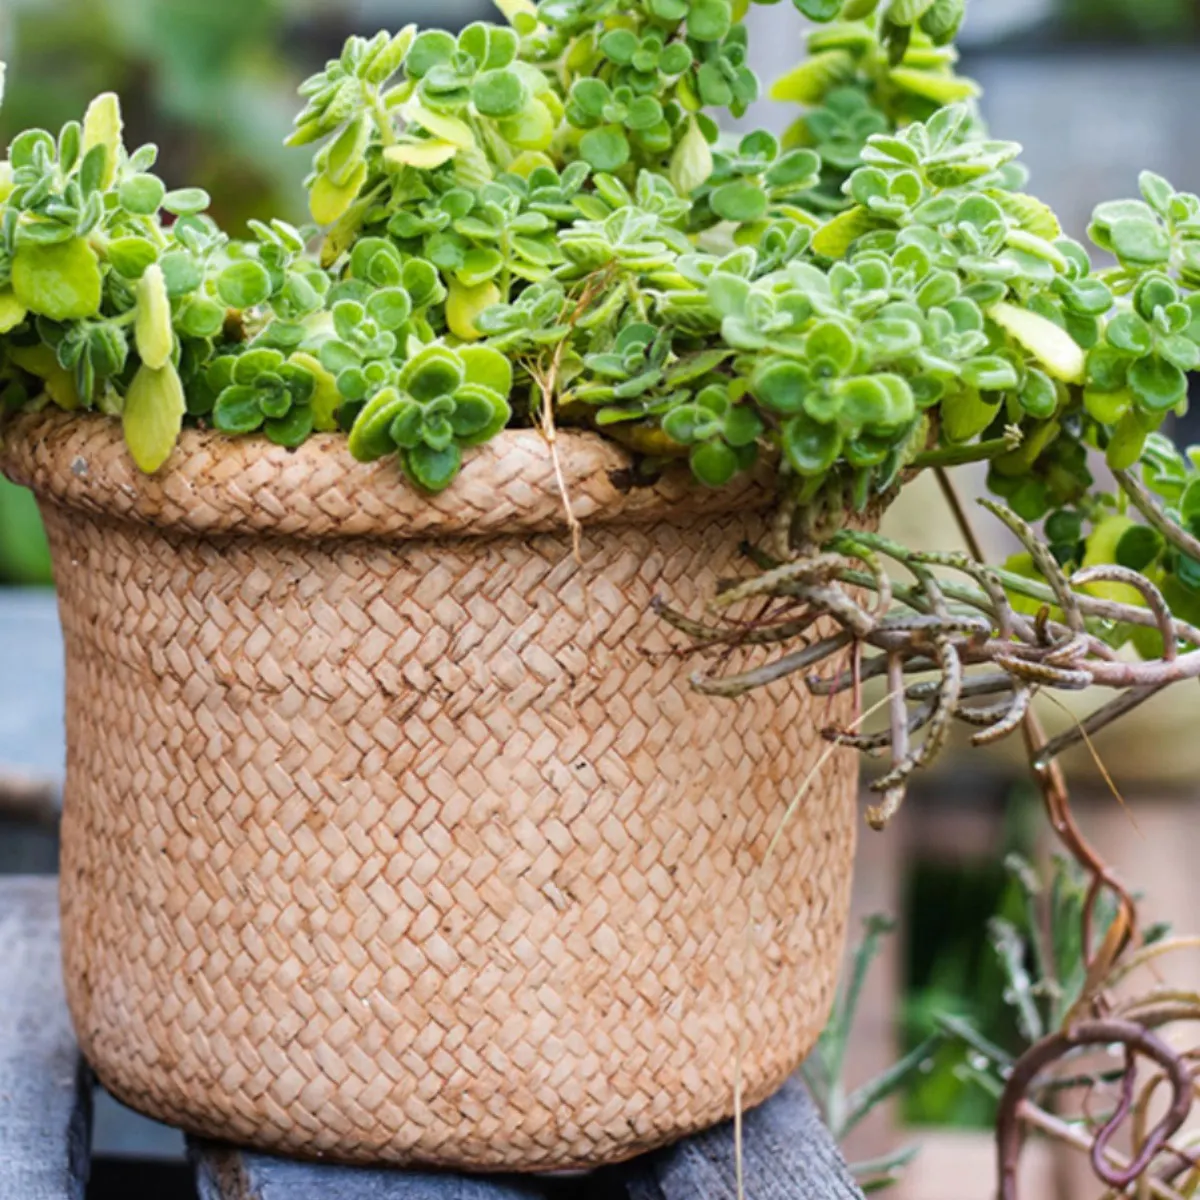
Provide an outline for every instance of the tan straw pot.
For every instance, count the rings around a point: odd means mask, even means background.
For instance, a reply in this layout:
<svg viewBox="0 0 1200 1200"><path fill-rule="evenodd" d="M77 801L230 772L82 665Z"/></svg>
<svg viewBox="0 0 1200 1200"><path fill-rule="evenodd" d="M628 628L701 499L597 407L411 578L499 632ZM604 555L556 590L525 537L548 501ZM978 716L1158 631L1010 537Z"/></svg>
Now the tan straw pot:
<svg viewBox="0 0 1200 1200"><path fill-rule="evenodd" d="M740 1042L747 1103L762 1101L800 1064L827 1017L844 940L855 826L855 759L840 752L823 762L773 858L762 864L785 810L825 749L818 730L840 714L789 683L737 702L707 700L689 688L690 660L662 653L678 640L649 609L656 594L700 616L719 577L745 571L738 544L761 537L768 494L761 481L711 494L674 475L653 487L623 490L624 453L593 435L565 434L559 443L566 486L584 526L582 567L574 559L548 446L536 431L510 431L470 456L459 482L437 498L415 492L392 463L356 465L338 437L317 436L297 452L191 431L160 476L137 475L114 420L45 414L7 423L0 467L37 492L51 539L66 642L69 758L62 866L63 942L70 1003L82 1048L104 1084L125 1103L195 1133L289 1154L361 1162L542 1170L619 1161L720 1121L732 1112Z"/></svg>

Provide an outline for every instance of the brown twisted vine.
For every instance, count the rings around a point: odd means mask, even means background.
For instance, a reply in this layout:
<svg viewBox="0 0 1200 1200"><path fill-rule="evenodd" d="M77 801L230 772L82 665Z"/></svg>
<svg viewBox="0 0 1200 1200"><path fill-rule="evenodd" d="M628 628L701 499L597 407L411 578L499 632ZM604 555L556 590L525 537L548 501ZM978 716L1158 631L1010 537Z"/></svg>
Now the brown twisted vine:
<svg viewBox="0 0 1200 1200"><path fill-rule="evenodd" d="M1124 1190L1143 1176L1189 1117L1193 1102L1193 1075L1183 1058L1161 1039L1140 1024L1128 1020L1110 1019L1083 1022L1051 1035L1035 1045L1014 1065L1002 1096L997 1126L997 1143L1000 1179L1000 1200L1018 1200L1017 1174L1022 1142L1021 1106L1038 1077L1075 1050L1097 1046L1122 1046L1126 1053L1126 1068L1120 1084L1120 1100L1117 1109L1093 1139L1090 1154L1093 1170L1107 1186ZM1109 1145L1133 1109L1137 1058L1140 1054L1161 1065L1173 1089L1169 1110L1149 1134L1129 1164L1118 1169L1108 1162Z"/></svg>
<svg viewBox="0 0 1200 1200"><path fill-rule="evenodd" d="M937 476L969 548L966 554L916 553L875 533L836 534L817 551L785 561L759 563L761 574L726 585L712 604L712 620L696 621L659 604L658 612L692 640L692 650L718 656L714 666L693 676L694 685L712 695L734 697L801 672L815 695L858 694L865 681L885 679L887 724L880 732L862 731L859 723L824 731L830 740L872 756L888 755L891 765L872 785L884 798L867 813L869 822L880 829L897 813L912 775L938 756L955 721L974 728L973 744L986 745L1022 731L1028 760L1054 835L1089 880L1079 922L1086 980L1060 1028L1038 1041L1009 1069L1003 1085L996 1130L1000 1200L1018 1200L1018 1170L1026 1128L1032 1128L1088 1153L1096 1178L1117 1192L1139 1184L1139 1195L1180 1200L1173 1181L1190 1170L1200 1175L1200 1157L1172 1141L1192 1112L1198 1051L1175 1051L1157 1031L1180 1022L1200 1022L1200 996L1159 989L1118 1006L1109 993L1119 980L1172 947L1146 946L1133 896L1087 838L1075 818L1059 756L1179 680L1200 678L1200 649L1200 630L1174 617L1155 582L1123 567L1087 567L1068 576L1027 523L998 504L983 502L1026 548L1045 580L1035 581L986 566L978 537L949 478L939 469ZM1124 1069L1085 1075L1090 1091L1116 1084L1117 1106L1100 1126L1067 1122L1039 1106L1036 1097L1071 1084L1057 1069L1083 1049L1097 1045L1122 1049ZM1064 733L1048 739L1031 705L1038 692L1106 687L1117 695ZM1153 628L1162 636L1163 653L1156 661L1124 663L1092 630L1095 620ZM721 673L734 649L779 647L778 656L736 674ZM1128 604L1090 594L1095 583L1117 583L1136 589L1145 605ZM1154 1091L1166 1084L1171 1092L1167 1113L1147 1132L1146 1116ZM1119 1131L1131 1121L1136 1148L1128 1159L1111 1146ZM905 569L913 582L896 582L882 569L885 559ZM1159 1070L1139 1093L1138 1065L1146 1059ZM1033 617L1013 606L1012 595L1022 595L1041 606ZM1106 895L1115 901L1115 916L1101 927L1100 906ZM759 606L748 620L733 614L746 601ZM1200 939L1180 939L1173 948L1199 948Z"/></svg>

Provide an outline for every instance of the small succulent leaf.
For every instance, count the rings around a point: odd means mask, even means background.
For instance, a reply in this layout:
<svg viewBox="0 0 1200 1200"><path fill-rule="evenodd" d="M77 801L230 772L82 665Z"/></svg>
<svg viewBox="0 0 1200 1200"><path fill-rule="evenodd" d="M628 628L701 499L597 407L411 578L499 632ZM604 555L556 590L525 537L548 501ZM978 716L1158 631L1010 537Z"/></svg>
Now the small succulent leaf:
<svg viewBox="0 0 1200 1200"><path fill-rule="evenodd" d="M147 267L137 285L137 306L135 324L135 340L139 355L144 364L156 370L165 368L174 350L174 338L170 301L161 267L156 263Z"/></svg>
<svg viewBox="0 0 1200 1200"><path fill-rule="evenodd" d="M123 425L125 441L138 468L146 474L154 474L167 462L178 441L186 408L183 385L173 365L169 363L158 370L144 364L139 368L126 394L123 412Z"/></svg>

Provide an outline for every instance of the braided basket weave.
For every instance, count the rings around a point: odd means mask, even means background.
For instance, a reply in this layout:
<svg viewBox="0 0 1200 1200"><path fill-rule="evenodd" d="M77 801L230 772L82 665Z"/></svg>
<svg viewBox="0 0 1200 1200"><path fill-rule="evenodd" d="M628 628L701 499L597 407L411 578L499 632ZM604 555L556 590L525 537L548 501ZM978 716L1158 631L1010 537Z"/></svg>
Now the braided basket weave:
<svg viewBox="0 0 1200 1200"><path fill-rule="evenodd" d="M618 1161L717 1122L731 1113L740 1042L748 1104L774 1092L810 1049L828 1013L843 941L855 824L853 756L830 757L766 868L760 868L786 806L823 751L818 729L837 714L788 683L731 705L697 696L650 601L656 594L698 614L720 576L742 571L738 543L761 535L768 492L760 482L706 494L673 476L651 489L619 490L622 451L588 434L560 438L565 483L585 528L582 568L574 561L550 454L536 431L510 431L473 454L453 488L432 499L404 484L394 464L356 465L339 438L316 437L297 452L191 431L159 477L138 476L111 420L41 415L6 425L0 467L38 493L52 544L67 648L69 762L62 865L64 955L70 1003L83 1050L106 1086L129 1105L195 1133L289 1154L361 1162L542 1170Z"/></svg>

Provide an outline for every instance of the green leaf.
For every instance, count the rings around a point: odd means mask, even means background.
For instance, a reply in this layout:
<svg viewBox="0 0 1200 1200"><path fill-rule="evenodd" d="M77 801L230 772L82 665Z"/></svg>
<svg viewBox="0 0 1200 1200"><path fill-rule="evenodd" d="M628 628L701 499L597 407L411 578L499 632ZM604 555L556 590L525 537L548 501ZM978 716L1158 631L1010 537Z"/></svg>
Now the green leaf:
<svg viewBox="0 0 1200 1200"><path fill-rule="evenodd" d="M153 474L167 462L178 440L186 407L183 387L174 366L169 363L158 371L145 364L140 367L127 391L123 412L123 425L125 441L138 468L146 474Z"/></svg>
<svg viewBox="0 0 1200 1200"><path fill-rule="evenodd" d="M483 73L476 78L472 91L472 101L477 111L484 116L494 118L512 117L521 112L530 99L528 87L517 72L506 69L495 69Z"/></svg>
<svg viewBox="0 0 1200 1200"><path fill-rule="evenodd" d="M82 134L82 149L86 160L91 151L97 152L92 160L100 169L94 181L96 190L106 190L111 187L115 179L122 143L123 124L118 97L112 93L104 93L93 100L86 111Z"/></svg>
<svg viewBox="0 0 1200 1200"><path fill-rule="evenodd" d="M412 311L412 303L407 291L400 287L390 287L374 292L367 301L367 313L382 329L393 331L398 329L408 321Z"/></svg>
<svg viewBox="0 0 1200 1200"><path fill-rule="evenodd" d="M853 76L856 64L853 54L841 49L832 49L811 55L799 66L776 81L770 90L770 98L777 101L801 104L811 108L820 105L830 91Z"/></svg>
<svg viewBox="0 0 1200 1200"><path fill-rule="evenodd" d="M1113 223L1109 231L1113 251L1122 262L1137 266L1159 266L1169 261L1171 248L1170 235L1156 222L1134 218L1122 218Z"/></svg>
<svg viewBox="0 0 1200 1200"><path fill-rule="evenodd" d="M879 318L862 324L858 335L864 350L875 360L895 359L914 353L922 346L922 331L914 321L897 318Z"/></svg>
<svg viewBox="0 0 1200 1200"><path fill-rule="evenodd" d="M421 79L436 66L449 61L457 50L456 39L445 30L428 30L421 33L413 40L404 62L406 72L412 79Z"/></svg>
<svg viewBox="0 0 1200 1200"><path fill-rule="evenodd" d="M291 356L289 363L308 372L314 380L314 388L309 405L313 414L315 430L329 433L337 428L337 414L343 400L334 375L327 370L317 358L305 352L298 352Z"/></svg>
<svg viewBox="0 0 1200 1200"><path fill-rule="evenodd" d="M733 17L731 0L691 0L687 18L687 32L689 37L700 42L715 42L723 40L732 26Z"/></svg>
<svg viewBox="0 0 1200 1200"><path fill-rule="evenodd" d="M858 239L888 225L865 207L856 206L840 214L829 221L813 236L812 249L817 255L832 259L844 259Z"/></svg>
<svg viewBox="0 0 1200 1200"><path fill-rule="evenodd" d="M1000 402L988 403L976 388L968 388L958 394L945 399L940 408L943 435L952 445L961 445L969 442L989 427L1000 410Z"/></svg>
<svg viewBox="0 0 1200 1200"><path fill-rule="evenodd" d="M933 5L934 0L890 0L884 14L886 19L898 25L911 25L917 23Z"/></svg>
<svg viewBox="0 0 1200 1200"><path fill-rule="evenodd" d="M9 332L26 319L27 310L10 289L0 289L0 334L5 334Z"/></svg>
<svg viewBox="0 0 1200 1200"><path fill-rule="evenodd" d="M1143 407L1156 414L1162 414L1175 407L1187 397L1187 376L1179 368L1157 355L1152 355L1134 362L1129 371L1129 384L1142 403Z"/></svg>
<svg viewBox="0 0 1200 1200"><path fill-rule="evenodd" d="M293 405L286 416L266 420L264 427L265 436L274 444L293 449L304 443L314 431L314 413L309 405Z"/></svg>
<svg viewBox="0 0 1200 1200"><path fill-rule="evenodd" d="M401 375L400 386L419 402L424 403L442 396L452 395L466 380L465 362L455 352L444 347L435 345L425 348L409 361Z"/></svg>
<svg viewBox="0 0 1200 1200"><path fill-rule="evenodd" d="M462 462L462 452L458 444L452 443L442 449L434 449L422 444L404 452L404 463L409 474L419 486L430 492L440 492L451 484L460 471Z"/></svg>
<svg viewBox="0 0 1200 1200"><path fill-rule="evenodd" d="M137 287L137 306L135 322L135 340L139 355L144 364L156 370L164 368L170 360L174 347L171 307L162 270L157 264L151 264L142 275Z"/></svg>
<svg viewBox="0 0 1200 1200"><path fill-rule="evenodd" d="M1165 547L1165 540L1157 531L1146 526L1135 525L1125 530L1118 543L1115 556L1116 563L1131 570L1143 572L1157 561Z"/></svg>
<svg viewBox="0 0 1200 1200"><path fill-rule="evenodd" d="M129 280L137 280L151 263L156 262L159 256L158 249L148 239L133 236L114 239L109 242L105 251L108 262L117 273Z"/></svg>
<svg viewBox="0 0 1200 1200"><path fill-rule="evenodd" d="M448 327L453 334L464 341L477 340L481 334L475 323L480 314L501 301L501 293L495 284L489 281L473 287L467 287L452 279L446 301L445 312Z"/></svg>
<svg viewBox="0 0 1200 1200"><path fill-rule="evenodd" d="M894 67L888 77L891 82L910 93L941 106L949 106L978 97L980 93L979 85L967 78L941 74L909 67Z"/></svg>
<svg viewBox="0 0 1200 1200"><path fill-rule="evenodd" d="M818 477L824 475L835 463L842 450L842 435L836 426L819 424L804 413L788 419L781 431L781 445L787 460L796 472L805 477Z"/></svg>
<svg viewBox="0 0 1200 1200"><path fill-rule="evenodd" d="M370 399L356 419L349 435L348 448L352 456L359 462L373 462L396 449L391 433L391 426L396 417L407 409L416 407L408 397L403 396L394 388L389 387L383 389Z"/></svg>
<svg viewBox="0 0 1200 1200"><path fill-rule="evenodd" d="M610 172L618 170L628 161L631 153L629 143L619 126L609 125L586 132L580 142L579 150L583 159L597 171Z"/></svg>
<svg viewBox="0 0 1200 1200"><path fill-rule="evenodd" d="M1130 411L1123 416L1117 424L1106 451L1106 461L1112 470L1127 470L1138 462L1145 447L1148 434L1136 412Z"/></svg>
<svg viewBox="0 0 1200 1200"><path fill-rule="evenodd" d="M1023 348L1033 354L1050 375L1066 383L1083 383L1086 371L1086 353L1064 329L1045 317L1003 301L989 309L987 315L1015 339ZM1010 387L1016 384L1005 384Z"/></svg>
<svg viewBox="0 0 1200 1200"><path fill-rule="evenodd" d="M118 194L121 206L128 212L135 215L152 216L157 213L162 204L166 194L165 186L156 176L148 174L139 174L122 181Z"/></svg>
<svg viewBox="0 0 1200 1200"><path fill-rule="evenodd" d="M714 440L694 446L689 456L691 469L696 479L706 486L716 488L725 487L739 471L740 463L736 451L722 441Z"/></svg>
<svg viewBox="0 0 1200 1200"><path fill-rule="evenodd" d="M102 276L99 262L94 252L85 240L77 238L54 244L25 244L20 246L13 257L11 272L12 289L17 298L29 311L56 321L82 320L99 313L102 296Z"/></svg>
<svg viewBox="0 0 1200 1200"><path fill-rule="evenodd" d="M792 188L813 186L819 178L821 159L815 152L805 149L798 149L789 152L778 159L765 173L764 180L769 187L787 187Z"/></svg>
<svg viewBox="0 0 1200 1200"><path fill-rule="evenodd" d="M163 256L160 262L169 296L174 299L198 289L203 281L203 274L199 264L187 251L173 251Z"/></svg>
<svg viewBox="0 0 1200 1200"><path fill-rule="evenodd" d="M1041 371L1031 369L1027 372L1025 384L1018 395L1022 408L1029 416L1039 420L1046 420L1055 415L1058 407L1058 391L1050 377Z"/></svg>
<svg viewBox="0 0 1200 1200"><path fill-rule="evenodd" d="M231 435L247 434L260 429L265 418L257 390L248 384L236 384L223 389L215 402L212 414L213 425L220 432Z"/></svg>
<svg viewBox="0 0 1200 1200"><path fill-rule="evenodd" d="M755 374L752 384L752 392L761 405L769 411L786 416L798 414L804 410L805 401L813 386L807 372L801 364L790 360L773 360Z"/></svg>
<svg viewBox="0 0 1200 1200"><path fill-rule="evenodd" d="M833 365L840 373L849 369L855 358L855 345L852 337L842 326L832 321L826 321L814 326L809 333L805 343L805 350L810 362L816 364L821 358Z"/></svg>
<svg viewBox="0 0 1200 1200"><path fill-rule="evenodd" d="M673 153L669 169L669 178L676 191L685 197L707 182L713 171L713 157L711 148L695 116L689 118L687 130Z"/></svg>
<svg viewBox="0 0 1200 1200"><path fill-rule="evenodd" d="M217 280L217 290L222 300L231 307L241 310L252 308L265 303L272 295L272 280L266 268L257 261L247 259L232 263L222 271Z"/></svg>
<svg viewBox="0 0 1200 1200"><path fill-rule="evenodd" d="M512 389L513 377L512 364L508 357L492 347L478 345L460 347L457 354L465 373L466 382L488 388L502 398L507 398Z"/></svg>
<svg viewBox="0 0 1200 1200"><path fill-rule="evenodd" d="M768 209L768 198L761 188L750 182L739 181L725 184L715 189L710 198L710 204L714 212L724 220L740 223L749 223L761 220L765 217Z"/></svg>
<svg viewBox="0 0 1200 1200"><path fill-rule="evenodd" d="M179 217L197 215L206 211L211 206L211 198L207 192L199 188L186 188L167 192L162 201L161 208Z"/></svg>

